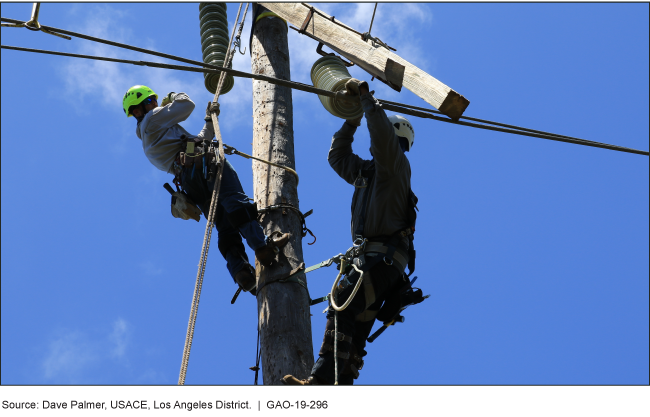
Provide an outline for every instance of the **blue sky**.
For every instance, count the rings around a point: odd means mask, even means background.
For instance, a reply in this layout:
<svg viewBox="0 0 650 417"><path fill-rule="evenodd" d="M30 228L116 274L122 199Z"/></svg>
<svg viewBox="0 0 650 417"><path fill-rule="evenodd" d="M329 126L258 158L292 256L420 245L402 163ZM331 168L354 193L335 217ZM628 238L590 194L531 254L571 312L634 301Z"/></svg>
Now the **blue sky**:
<svg viewBox="0 0 650 417"><path fill-rule="evenodd" d="M648 384L648 372L648 157L469 128L411 117L416 134L411 161L413 189L420 199L416 238L418 284L431 299L406 311L406 322L392 327L370 346L360 384ZM161 95L171 91L188 93L202 110L210 97L199 74L2 50L1 348L2 384L176 384L205 225L172 218L168 194L161 186L172 178L150 165L135 134L135 120L124 117L120 98L131 85L145 84ZM450 4L379 4L372 31L405 58L471 100L465 115L648 151L648 4ZM326 160L331 137L343 122L326 112L315 95L293 92L295 145L301 210L315 209L306 224L319 238L314 246L303 245L306 265L312 265L348 248L351 188L335 175ZM214 244L210 252L186 384L253 384L256 335L256 303L248 293L230 306L235 287ZM198 4L61 3L41 5L40 23L200 60ZM220 124L225 142L245 152L252 150L251 81L236 78L234 90L222 97ZM2 44L159 62L153 57L77 39L70 41L23 29L2 28ZM290 30L289 34L292 80L308 83L317 43ZM321 4L316 6L360 31L368 30L373 4ZM335 277L334 269L322 269L308 276L311 297L326 295ZM375 80L376 97L422 106L429 106L407 89L398 94ZM250 160L230 156L248 194L253 195ZM1 16L27 20L32 4L1 3ZM314 350L319 348L325 321L322 304L312 308ZM369 159L367 129L360 127L354 144L355 152ZM196 133L202 128L202 111L197 110L182 126ZM236 55L234 68L250 72L250 56ZM370 81L368 74L353 66L352 76ZM248 45L250 14L241 42ZM228 4L232 26L238 5Z"/></svg>

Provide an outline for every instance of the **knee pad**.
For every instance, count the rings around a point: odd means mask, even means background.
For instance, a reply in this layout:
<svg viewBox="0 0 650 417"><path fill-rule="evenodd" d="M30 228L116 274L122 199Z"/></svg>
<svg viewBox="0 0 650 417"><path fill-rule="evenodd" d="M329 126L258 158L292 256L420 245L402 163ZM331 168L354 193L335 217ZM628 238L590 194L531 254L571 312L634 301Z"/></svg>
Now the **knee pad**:
<svg viewBox="0 0 650 417"><path fill-rule="evenodd" d="M255 203L242 203L240 207L226 215L229 221L233 227L237 230L243 225L249 222L255 220L256 222L258 213L257 206Z"/></svg>

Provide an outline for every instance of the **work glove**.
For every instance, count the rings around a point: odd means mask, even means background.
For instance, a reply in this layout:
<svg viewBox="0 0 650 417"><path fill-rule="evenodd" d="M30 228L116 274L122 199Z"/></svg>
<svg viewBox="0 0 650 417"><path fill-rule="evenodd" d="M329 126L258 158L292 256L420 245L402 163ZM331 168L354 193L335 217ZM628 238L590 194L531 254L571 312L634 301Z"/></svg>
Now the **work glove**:
<svg viewBox="0 0 650 417"><path fill-rule="evenodd" d="M362 90L363 89L368 90L368 86L367 82L358 80L354 78L350 78L345 85L346 90L350 96L359 96L363 93L360 90L360 86Z"/></svg>
<svg viewBox="0 0 650 417"><path fill-rule="evenodd" d="M211 109L212 101L209 101L206 108L206 115L204 119L207 122L212 122L211 113ZM217 117L220 113L220 110L217 103L217 109L216 113Z"/></svg>
<svg viewBox="0 0 650 417"><path fill-rule="evenodd" d="M161 107L163 107L173 102L175 95L175 93L174 92L170 92L164 97L161 103Z"/></svg>

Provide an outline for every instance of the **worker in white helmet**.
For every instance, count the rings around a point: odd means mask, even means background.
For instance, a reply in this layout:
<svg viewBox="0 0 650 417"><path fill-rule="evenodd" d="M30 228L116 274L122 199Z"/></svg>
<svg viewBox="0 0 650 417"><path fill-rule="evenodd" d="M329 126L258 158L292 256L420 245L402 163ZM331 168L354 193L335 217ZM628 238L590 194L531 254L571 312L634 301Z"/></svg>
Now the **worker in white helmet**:
<svg viewBox="0 0 650 417"><path fill-rule="evenodd" d="M411 168L405 153L412 149L414 141L414 131L410 122L402 116L387 116L368 88L368 84L351 78L346 85L346 95L359 96L366 119L371 141L370 150L373 160L365 160L354 154L352 148L353 136L363 116L354 120L347 120L333 138L328 157L328 161L337 174L355 188L352 200L352 219L351 223L352 241L357 245L365 244L361 255L353 261L365 273L362 284L348 307L338 313L338 333L335 334L334 311L331 305L328 310L324 339L310 376L302 380L288 374L282 381L289 385L308 385L333 384L337 379L339 384L351 384L358 378L365 354L366 340L378 315L390 316L399 306L389 312L381 308L388 297L410 286L408 277L414 270L415 253L412 242L415 225L417 199L411 190ZM349 285L336 295L340 305L350 297L360 274L353 269L347 275ZM335 361L333 349L336 337L339 375L335 377ZM407 276L404 269L408 266L410 272Z"/></svg>

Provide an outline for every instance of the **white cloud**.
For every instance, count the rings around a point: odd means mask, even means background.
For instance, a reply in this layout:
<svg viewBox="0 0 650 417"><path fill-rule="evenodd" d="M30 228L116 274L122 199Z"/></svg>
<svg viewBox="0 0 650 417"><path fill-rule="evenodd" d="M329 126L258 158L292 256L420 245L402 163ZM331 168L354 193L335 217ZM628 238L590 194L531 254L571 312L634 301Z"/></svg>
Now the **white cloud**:
<svg viewBox="0 0 650 417"><path fill-rule="evenodd" d="M113 323L113 332L109 335L109 339L113 346L111 352L112 356L120 358L125 356L126 350L128 343L128 327L127 322L123 319L120 318Z"/></svg>
<svg viewBox="0 0 650 417"><path fill-rule="evenodd" d="M50 343L48 353L43 363L44 377L48 379L56 379L60 381L68 381L77 379L87 365L97 360L98 354L96 347L89 341L85 335L79 332L74 331L62 334L58 336Z"/></svg>
<svg viewBox="0 0 650 417"><path fill-rule="evenodd" d="M171 91L187 93L192 96L204 91L201 74L181 81L182 73L171 70L100 61L80 60L71 60L59 70L65 84L66 96L80 114L87 113L88 101L98 99L100 104L115 111L119 111L123 95L130 86L139 83L148 85L161 96ZM120 18L125 14L117 8L106 5L94 5L77 19L85 23L74 30L89 35L122 43L130 44L153 50L158 50L154 41L148 38L142 39L135 36L132 30L119 24ZM75 52L94 56L117 57L124 59L157 62L165 62L165 59L95 42L82 42Z"/></svg>
<svg viewBox="0 0 650 417"><path fill-rule="evenodd" d="M43 377L47 380L57 383L85 383L98 381L91 371L105 362L126 358L127 350L129 343L130 326L126 320L119 318L113 322L111 330L102 334L98 334L94 337L89 333L76 330L59 330L48 345L42 365Z"/></svg>

